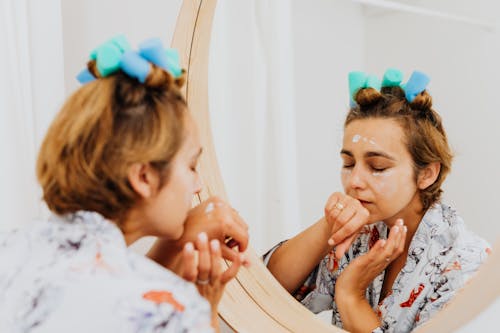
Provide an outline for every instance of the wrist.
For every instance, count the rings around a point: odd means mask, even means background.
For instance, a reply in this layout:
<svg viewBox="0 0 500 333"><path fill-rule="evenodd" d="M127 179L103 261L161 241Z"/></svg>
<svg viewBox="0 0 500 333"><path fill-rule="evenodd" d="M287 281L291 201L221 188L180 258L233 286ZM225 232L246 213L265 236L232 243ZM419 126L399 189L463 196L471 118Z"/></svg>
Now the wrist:
<svg viewBox="0 0 500 333"><path fill-rule="evenodd" d="M166 268L171 269L175 266L182 252L182 247L175 243L176 242L158 238L148 252L147 257Z"/></svg>

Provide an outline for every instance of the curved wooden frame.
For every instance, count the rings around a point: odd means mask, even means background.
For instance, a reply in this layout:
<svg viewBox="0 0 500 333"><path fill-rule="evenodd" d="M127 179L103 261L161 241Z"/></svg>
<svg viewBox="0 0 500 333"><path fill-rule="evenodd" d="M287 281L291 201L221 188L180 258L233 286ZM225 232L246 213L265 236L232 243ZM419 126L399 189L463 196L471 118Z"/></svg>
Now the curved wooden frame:
<svg viewBox="0 0 500 333"><path fill-rule="evenodd" d="M237 277L227 287L219 309L220 316L229 327L238 332L345 332L320 320L285 291L264 266L259 256L251 248L247 251L253 266L249 269L241 269ZM204 149L200 162L200 170L204 183L204 187L198 198L200 202L213 194L226 199L226 194L216 157L209 119L208 102L208 65L211 28L217 0L184 0L178 17L172 45L179 50L183 66L187 71L187 83L184 91L189 108L198 124ZM420 330L422 331L449 331L456 327L457 321L448 321L447 318L459 316L462 325L494 301L499 292L498 287L494 290L489 290L480 283L474 283L491 297L478 298L482 293L475 293L468 288L475 302L475 312L466 311L470 305L470 298L459 300L438 316L441 320L432 320ZM496 255L489 260L488 268L482 270L482 281L499 281L499 256Z"/></svg>

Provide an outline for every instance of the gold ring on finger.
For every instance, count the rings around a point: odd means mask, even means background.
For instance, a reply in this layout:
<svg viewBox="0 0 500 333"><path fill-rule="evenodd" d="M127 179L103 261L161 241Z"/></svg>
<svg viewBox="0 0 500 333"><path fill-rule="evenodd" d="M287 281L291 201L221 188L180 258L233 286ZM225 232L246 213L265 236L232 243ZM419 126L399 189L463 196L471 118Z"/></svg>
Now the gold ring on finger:
<svg viewBox="0 0 500 333"><path fill-rule="evenodd" d="M344 209L345 208L343 204L341 202L337 202L334 207L338 209L340 211Z"/></svg>
<svg viewBox="0 0 500 333"><path fill-rule="evenodd" d="M200 285L206 285L211 281L208 279L197 279L196 283Z"/></svg>

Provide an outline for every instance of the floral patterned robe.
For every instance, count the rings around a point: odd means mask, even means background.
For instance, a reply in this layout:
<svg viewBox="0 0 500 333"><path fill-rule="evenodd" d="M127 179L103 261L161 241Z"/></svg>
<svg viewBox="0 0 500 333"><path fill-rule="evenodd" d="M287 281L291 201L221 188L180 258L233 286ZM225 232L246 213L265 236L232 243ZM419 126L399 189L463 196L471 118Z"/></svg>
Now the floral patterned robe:
<svg viewBox="0 0 500 333"><path fill-rule="evenodd" d="M379 300L384 278L384 272L375 278L366 291L366 298L383 323L373 332L408 332L426 321L446 304L474 273L485 259L490 250L487 242L467 230L461 218L449 207L438 202L426 212L410 244L406 263L396 279L387 297L383 300ZM388 230L382 221L367 226L340 261L335 260L332 252L326 256L310 274L303 285L293 296L314 313L318 313L327 310L333 310L332 324L342 328L341 319L334 300L336 279L352 260L368 251L380 237L386 239ZM267 263L272 253L281 245L280 243L263 256Z"/></svg>
<svg viewBox="0 0 500 333"><path fill-rule="evenodd" d="M50 221L35 224L31 228L0 234L0 332L7 332L209 332L213 332L210 322L211 314L209 303L201 297L194 286L148 259L127 248L122 233L115 225L96 213L80 212L62 217L53 216Z"/></svg>

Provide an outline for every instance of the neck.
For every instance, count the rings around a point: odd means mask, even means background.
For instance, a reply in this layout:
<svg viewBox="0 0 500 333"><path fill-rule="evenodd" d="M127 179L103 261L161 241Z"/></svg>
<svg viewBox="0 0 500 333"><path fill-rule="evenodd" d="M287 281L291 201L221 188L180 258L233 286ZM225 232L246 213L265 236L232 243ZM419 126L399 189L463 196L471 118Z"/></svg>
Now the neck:
<svg viewBox="0 0 500 333"><path fill-rule="evenodd" d="M129 246L139 239L147 235L144 231L141 221L140 217L133 209L128 212L125 218L119 224L125 240L127 246Z"/></svg>
<svg viewBox="0 0 500 333"><path fill-rule="evenodd" d="M407 253L410 243L425 213L418 193L417 192L408 205L401 211L392 217L385 220L384 219L384 223L390 228L395 225L396 221L399 219L403 219L404 224L407 228L407 231L405 243L405 248L404 252Z"/></svg>

